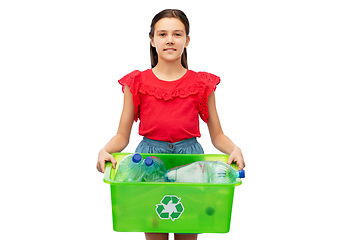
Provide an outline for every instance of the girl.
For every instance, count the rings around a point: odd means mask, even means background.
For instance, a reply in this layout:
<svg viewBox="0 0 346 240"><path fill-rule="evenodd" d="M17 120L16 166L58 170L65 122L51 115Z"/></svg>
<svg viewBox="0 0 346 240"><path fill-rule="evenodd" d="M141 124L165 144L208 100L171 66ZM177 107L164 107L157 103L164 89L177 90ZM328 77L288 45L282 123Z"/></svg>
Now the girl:
<svg viewBox="0 0 346 240"><path fill-rule="evenodd" d="M119 80L124 94L124 104L117 134L99 152L97 164L97 170L104 173L105 161L112 161L114 169L117 163L110 153L122 151L128 145L133 122L140 119L139 132L143 137L135 152L146 153L168 153L191 154L203 154L203 150L195 137L200 137L199 124L199 117L207 124L213 145L222 152L230 155L228 165L235 161L240 169L244 169L245 165L241 151L223 132L221 127L216 109L214 92L220 81L219 77L205 72L195 72L188 69L186 49L190 43L189 30L189 22L186 16L182 11L174 9L168 9L159 13L153 18L149 35L150 39L151 68L142 72L136 70ZM168 233L146 233L146 240L161 239L168 240ZM175 234L175 239L197 239L198 234Z"/></svg>

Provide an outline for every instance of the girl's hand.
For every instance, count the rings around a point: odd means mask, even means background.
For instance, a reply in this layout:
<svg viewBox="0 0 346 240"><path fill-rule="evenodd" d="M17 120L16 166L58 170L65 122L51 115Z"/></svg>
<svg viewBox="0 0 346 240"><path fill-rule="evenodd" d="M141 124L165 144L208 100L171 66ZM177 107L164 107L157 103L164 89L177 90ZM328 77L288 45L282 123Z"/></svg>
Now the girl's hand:
<svg viewBox="0 0 346 240"><path fill-rule="evenodd" d="M237 165L240 171L241 170L245 167L245 164L242 153L239 147L235 147L231 154L230 155L230 156L227 163L229 166L232 162L236 162Z"/></svg>
<svg viewBox="0 0 346 240"><path fill-rule="evenodd" d="M99 151L98 159L96 167L98 171L104 173L105 167L106 162L108 161L112 162L114 170L115 168L117 163L113 156L103 149L101 149L100 153Z"/></svg>

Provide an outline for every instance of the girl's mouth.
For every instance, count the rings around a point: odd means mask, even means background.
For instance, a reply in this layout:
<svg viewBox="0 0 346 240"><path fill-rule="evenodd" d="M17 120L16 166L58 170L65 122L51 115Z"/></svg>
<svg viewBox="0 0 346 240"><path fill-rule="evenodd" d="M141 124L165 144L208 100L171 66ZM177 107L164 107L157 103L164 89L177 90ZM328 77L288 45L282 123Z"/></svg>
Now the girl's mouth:
<svg viewBox="0 0 346 240"><path fill-rule="evenodd" d="M167 52L173 52L177 50L173 48L167 48L163 50Z"/></svg>

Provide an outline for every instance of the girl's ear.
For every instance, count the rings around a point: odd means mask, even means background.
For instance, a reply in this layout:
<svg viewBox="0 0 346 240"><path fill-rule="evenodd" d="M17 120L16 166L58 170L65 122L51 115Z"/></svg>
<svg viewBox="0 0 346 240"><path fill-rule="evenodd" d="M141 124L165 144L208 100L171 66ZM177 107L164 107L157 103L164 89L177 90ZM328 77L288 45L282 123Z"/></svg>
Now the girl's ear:
<svg viewBox="0 0 346 240"><path fill-rule="evenodd" d="M190 36L188 36L186 40L185 47L186 48L189 44L190 40Z"/></svg>
<svg viewBox="0 0 346 240"><path fill-rule="evenodd" d="M151 44L151 46L155 48L155 43L153 38L150 38Z"/></svg>

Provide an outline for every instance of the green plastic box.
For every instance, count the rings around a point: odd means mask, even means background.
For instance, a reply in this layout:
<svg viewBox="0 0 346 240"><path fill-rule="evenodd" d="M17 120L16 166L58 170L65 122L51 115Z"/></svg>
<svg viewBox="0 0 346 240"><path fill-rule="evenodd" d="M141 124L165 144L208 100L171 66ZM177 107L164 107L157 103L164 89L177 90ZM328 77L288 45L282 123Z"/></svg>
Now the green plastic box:
<svg viewBox="0 0 346 240"><path fill-rule="evenodd" d="M118 182L114 181L114 177L120 162L126 156L132 153L114 153L113 155L118 163L116 169L113 169L111 163L107 161L104 177L104 182L110 184L112 205L113 227L114 231L125 232L180 233L229 233L234 192L234 188L242 183L239 178L234 184L187 183L167 182ZM157 156L164 162L167 169L191 163L197 161L221 161L226 163L229 156L221 154L141 154L144 158L150 156ZM237 168L236 164L232 164L232 167Z"/></svg>

